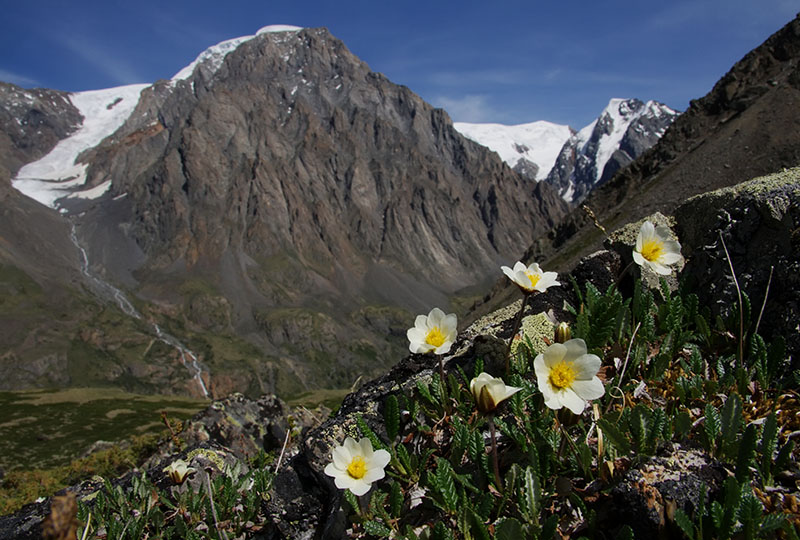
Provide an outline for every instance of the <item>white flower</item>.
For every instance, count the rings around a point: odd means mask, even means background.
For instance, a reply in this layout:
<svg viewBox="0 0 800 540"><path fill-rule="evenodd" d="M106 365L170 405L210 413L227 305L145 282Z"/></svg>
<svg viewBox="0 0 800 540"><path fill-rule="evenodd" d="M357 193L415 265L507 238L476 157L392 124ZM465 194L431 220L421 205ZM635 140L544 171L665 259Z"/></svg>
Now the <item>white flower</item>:
<svg viewBox="0 0 800 540"><path fill-rule="evenodd" d="M521 389L520 387L507 386L501 378L496 378L482 371L477 377L472 379L470 383L470 390L476 402L478 410L483 413L487 413L492 411L504 400L510 397Z"/></svg>
<svg viewBox="0 0 800 540"><path fill-rule="evenodd" d="M672 272L667 266L678 262L682 260L680 244L671 238L669 230L663 227L655 227L650 221L645 221L640 229L633 252L633 259L640 266L650 268L657 273L663 275L668 275Z"/></svg>
<svg viewBox="0 0 800 540"><path fill-rule="evenodd" d="M389 453L384 449L373 450L371 442L366 437L357 442L352 437L347 437L343 445L334 447L332 451L332 462L325 467L324 472L329 476L333 477L336 485L340 489L349 489L354 495L361 496L370 490L372 483L385 477L384 469L391 459Z"/></svg>
<svg viewBox="0 0 800 540"><path fill-rule="evenodd" d="M427 353L432 351L436 354L444 354L448 353L457 336L457 316L453 313L446 315L440 308L433 308L428 315L418 315L415 320L415 326L407 331L407 336L410 342L409 349L412 353Z"/></svg>
<svg viewBox="0 0 800 540"><path fill-rule="evenodd" d="M196 472L196 469L188 466L188 463L181 459L178 459L162 470L167 473L174 484L182 484L190 473Z"/></svg>
<svg viewBox="0 0 800 540"><path fill-rule="evenodd" d="M529 294L535 291L544 292L550 287L560 285L557 279L558 276L556 272L543 272L537 263L533 263L527 267L523 263L518 261L514 265L513 269L506 266L500 266L503 273L511 279L525 294Z"/></svg>
<svg viewBox="0 0 800 540"><path fill-rule="evenodd" d="M547 407L554 409L566 407L576 414L582 413L588 400L597 399L604 395L604 387L597 375L601 365L600 358L592 354L588 354L585 342L581 339L571 339L563 344L554 343L534 359L534 366L539 389L542 393Z"/></svg>

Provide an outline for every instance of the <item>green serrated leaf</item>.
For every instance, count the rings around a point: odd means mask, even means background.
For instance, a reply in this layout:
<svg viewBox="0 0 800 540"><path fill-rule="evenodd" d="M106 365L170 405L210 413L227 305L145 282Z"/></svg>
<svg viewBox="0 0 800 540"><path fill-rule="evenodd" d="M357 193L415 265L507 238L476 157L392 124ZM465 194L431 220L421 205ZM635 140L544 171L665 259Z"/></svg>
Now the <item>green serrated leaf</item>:
<svg viewBox="0 0 800 540"><path fill-rule="evenodd" d="M708 445L707 449L713 454L715 453L716 443L718 437L721 431L721 422L720 415L716 408L712 404L707 404L705 408L705 413L704 428Z"/></svg>
<svg viewBox="0 0 800 540"><path fill-rule="evenodd" d="M691 519L689 517L681 508L676 509L674 517L676 522L679 527L688 538L692 540L696 538L695 533L695 529Z"/></svg>
<svg viewBox="0 0 800 540"><path fill-rule="evenodd" d="M634 540L634 535L633 531L630 526L624 525L615 537L615 540Z"/></svg>
<svg viewBox="0 0 800 540"><path fill-rule="evenodd" d="M389 504L391 516L394 518L399 518L403 508L404 499L402 489L399 483L395 481L391 484L389 496Z"/></svg>
<svg viewBox="0 0 800 540"><path fill-rule="evenodd" d="M367 424L362 415L359 413L356 417L356 421L357 425L363 436L367 437L370 441L374 449L387 449L386 445L382 442Z"/></svg>
<svg viewBox="0 0 800 540"><path fill-rule="evenodd" d="M538 515L541 497L539 480L532 467L528 466L525 470L523 481L523 502L521 510L527 521L534 524L538 522Z"/></svg>
<svg viewBox="0 0 800 540"><path fill-rule="evenodd" d="M430 404L435 405L436 403L431 393L429 386L423 381L418 379L416 382L416 387L420 395Z"/></svg>
<svg viewBox="0 0 800 540"><path fill-rule="evenodd" d="M392 534L392 530L384 524L373 520L363 522L364 529L367 534L381 538L387 538Z"/></svg>
<svg viewBox="0 0 800 540"><path fill-rule="evenodd" d="M445 525L443 521L437 521L436 525L435 525L431 536L432 540L454 540L452 533L449 528Z"/></svg>
<svg viewBox="0 0 800 540"><path fill-rule="evenodd" d="M722 454L726 456L733 457L735 453L736 442L740 426L742 422L742 402L740 397L735 392L729 395L724 404L721 413L721 446Z"/></svg>
<svg viewBox="0 0 800 540"><path fill-rule="evenodd" d="M390 442L394 441L399 434L400 418L400 412L398 400L396 396L393 394L387 397L384 408L384 419L388 437Z"/></svg>
<svg viewBox="0 0 800 540"><path fill-rule="evenodd" d="M349 489L344 491L344 497L354 512L359 515L361 514L361 508L357 497Z"/></svg>
<svg viewBox="0 0 800 540"><path fill-rule="evenodd" d="M435 486L439 491L448 510L452 512L456 512L458 505L458 498L453 477L453 470L448 460L441 458L437 458L437 466L435 476Z"/></svg>
<svg viewBox="0 0 800 540"><path fill-rule="evenodd" d="M495 540L519 540L524 538L523 528L521 523L516 518L501 518L495 526Z"/></svg>
<svg viewBox="0 0 800 540"><path fill-rule="evenodd" d="M631 449L630 443L627 437L619 430L618 426L610 422L606 418L602 418L598 421L598 425L603 432L604 436L616 447L620 456L624 456L630 453Z"/></svg>
<svg viewBox="0 0 800 540"><path fill-rule="evenodd" d="M772 473L773 455L775 451L777 443L777 435L778 431L777 418L774 412L769 415L764 423L761 440L760 448L761 458L760 467L762 475L771 483Z"/></svg>
<svg viewBox="0 0 800 540"><path fill-rule="evenodd" d="M757 428L753 423L747 426L739 444L738 453L735 472L736 480L741 484L748 482L751 476L750 467L755 455L757 440Z"/></svg>

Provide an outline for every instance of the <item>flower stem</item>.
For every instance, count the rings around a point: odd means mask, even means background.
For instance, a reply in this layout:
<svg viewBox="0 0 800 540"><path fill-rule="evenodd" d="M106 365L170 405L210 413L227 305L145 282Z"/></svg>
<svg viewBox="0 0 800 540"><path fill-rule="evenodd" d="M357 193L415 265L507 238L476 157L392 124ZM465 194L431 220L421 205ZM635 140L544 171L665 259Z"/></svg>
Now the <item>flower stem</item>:
<svg viewBox="0 0 800 540"><path fill-rule="evenodd" d="M488 415L488 421L490 429L492 448L492 456L495 481L499 491L503 492L503 486L499 471L498 453L497 449L495 424L494 422L493 415Z"/></svg>
<svg viewBox="0 0 800 540"><path fill-rule="evenodd" d="M530 296L530 293L524 293L523 299L521 307L516 317L513 331L509 339L506 354L505 372L508 374L510 370L510 358L513 341L517 334L520 328L524 311L527 305L528 300Z"/></svg>

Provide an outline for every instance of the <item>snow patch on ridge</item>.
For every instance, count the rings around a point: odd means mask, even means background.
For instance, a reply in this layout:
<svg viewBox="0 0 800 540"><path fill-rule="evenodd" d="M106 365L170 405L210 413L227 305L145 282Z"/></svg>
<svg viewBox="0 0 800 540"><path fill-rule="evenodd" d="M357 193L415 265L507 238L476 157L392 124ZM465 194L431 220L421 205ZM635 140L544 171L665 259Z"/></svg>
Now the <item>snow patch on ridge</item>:
<svg viewBox="0 0 800 540"><path fill-rule="evenodd" d="M90 199L97 198L108 190L112 184L110 179L97 186L84 190L78 189L86 183L86 174L87 164L75 162L81 152L98 145L103 139L112 134L125 122L137 105L141 91L150 85L144 84L138 84L107 89L81 92L70 94L70 100L84 118L82 126L70 136L62 140L44 157L21 168L12 182L13 187L27 196L54 209L58 207L58 199L69 196Z"/></svg>
<svg viewBox="0 0 800 540"><path fill-rule="evenodd" d="M545 121L537 121L530 123L515 125L509 125L485 123L471 123L455 122L454 127L465 137L494 151L512 168L523 158L539 166L536 181L544 180L554 165L562 147L572 134L570 126L556 124Z"/></svg>
<svg viewBox="0 0 800 540"><path fill-rule="evenodd" d="M252 39L259 35L270 33L289 32L296 32L303 29L301 27L286 25L270 25L262 28L257 31L255 35L243 36L223 41L207 49L198 55L194 61L182 69L172 77L171 81L174 85L177 81L188 79L192 74L198 65L208 62L207 66L214 72L219 69L223 62L225 57L243 43Z"/></svg>

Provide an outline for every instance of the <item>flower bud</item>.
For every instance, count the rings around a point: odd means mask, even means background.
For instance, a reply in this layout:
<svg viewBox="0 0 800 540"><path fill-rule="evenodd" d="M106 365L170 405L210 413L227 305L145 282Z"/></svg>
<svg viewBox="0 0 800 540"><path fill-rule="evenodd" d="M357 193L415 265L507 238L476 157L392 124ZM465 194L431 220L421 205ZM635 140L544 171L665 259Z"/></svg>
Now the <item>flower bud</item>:
<svg viewBox="0 0 800 540"><path fill-rule="evenodd" d="M571 339L571 332L569 324L565 322L560 322L557 326L555 330L554 341L558 343L564 343Z"/></svg>

